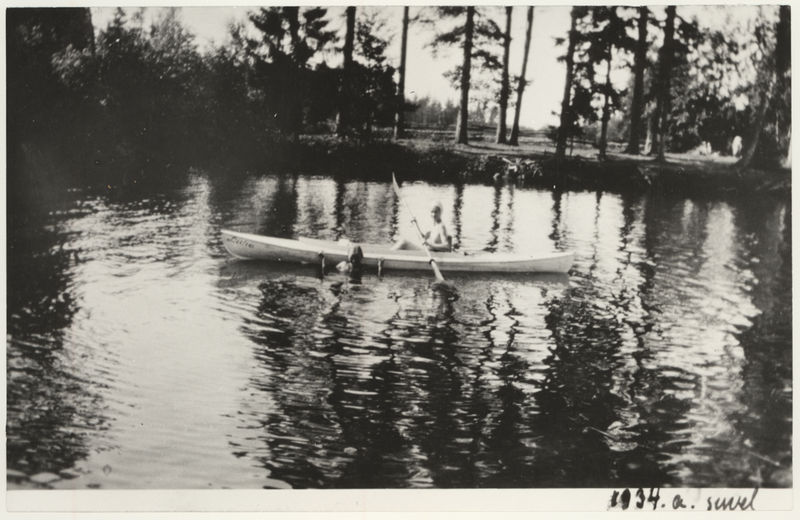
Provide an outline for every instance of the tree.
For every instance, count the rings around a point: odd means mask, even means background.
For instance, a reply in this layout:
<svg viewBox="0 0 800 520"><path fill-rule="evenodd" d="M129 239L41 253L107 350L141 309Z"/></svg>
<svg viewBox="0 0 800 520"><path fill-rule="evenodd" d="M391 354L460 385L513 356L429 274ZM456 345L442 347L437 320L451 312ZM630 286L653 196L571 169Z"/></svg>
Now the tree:
<svg viewBox="0 0 800 520"><path fill-rule="evenodd" d="M790 74L791 56L790 33L790 6L780 6L778 22L775 26L774 50L770 53L765 40L766 36L761 37L759 43L763 50L763 58L760 64L760 80L756 86L760 91L759 101L754 120L750 123L750 130L744 142L745 146L738 166L742 168L750 167L757 150L771 104L778 105L780 97L790 90ZM776 119L776 124L784 123L781 112L789 114L790 110L779 110ZM791 150L788 146L786 156L780 163L785 164L789 163ZM769 31L759 31L765 34ZM781 139L779 134L775 139Z"/></svg>
<svg viewBox="0 0 800 520"><path fill-rule="evenodd" d="M627 23L619 14L619 8L613 7L600 6L589 8L588 13L587 28L582 32L581 37L587 42L586 53L588 61L587 65L592 94L599 94L602 98L601 130L598 147L600 160L606 158L608 127L609 120L613 111L620 106L620 97L625 93L614 88L611 81L612 60L615 50L627 51L632 48L633 42L627 33ZM605 64L605 79L601 82L596 82L596 66Z"/></svg>
<svg viewBox="0 0 800 520"><path fill-rule="evenodd" d="M443 129L455 125L458 115L458 106L454 105L449 99L444 107L439 101L431 100L428 96L415 100L409 103L411 107L408 114L408 120L414 124L426 127L431 126Z"/></svg>
<svg viewBox="0 0 800 520"><path fill-rule="evenodd" d="M353 52L356 11L356 7L349 5L346 9L346 32L343 50L343 64L340 83L339 96L339 110L337 116L337 133L340 137L346 134L349 126L348 113L351 109L350 106L352 102L351 98L353 94L351 85L353 70Z"/></svg>
<svg viewBox="0 0 800 520"><path fill-rule="evenodd" d="M179 8L161 10L152 25L145 27L143 11L137 11L128 19L124 10L118 9L106 28L100 29L93 51L85 47L81 52L72 46L52 56L50 62L57 73L59 85L85 101L72 106L70 123L54 141L69 144L71 150L60 158L65 162L74 159L74 165L81 166L91 162L95 167L84 170L107 185L126 184L155 170L149 166L176 162L197 156L211 147L197 145L208 141L212 134L208 130L215 113L210 100L214 83L208 79L213 66L220 64L210 57L204 62L197 49L193 35L181 22ZM85 119L85 124L78 123L76 114Z"/></svg>
<svg viewBox="0 0 800 520"><path fill-rule="evenodd" d="M468 140L467 130L470 113L470 104L489 105L487 94L491 97L491 103L497 102L498 91L494 87L499 85L499 74L502 69L502 64L494 45L503 40L503 33L499 27L489 16L471 6L437 7L436 11L439 16L438 21L447 18L466 19L464 24L458 23L449 30L437 33L431 44L435 52L440 46L457 44L461 46L463 58L460 65L445 74L461 92L459 112L460 118L456 126L456 142L466 144ZM472 60L478 60L481 65L477 72L485 72L482 76L474 77L472 69ZM483 87L476 90L475 86ZM429 24L434 20L427 20Z"/></svg>
<svg viewBox="0 0 800 520"><path fill-rule="evenodd" d="M301 13L299 7L268 7L250 14L250 20L260 33L260 39L248 39L248 52L253 64L253 86L261 95L266 113L282 133L295 137L299 134L303 121L303 103L307 96L309 84L310 61L335 40L335 33L327 28L328 22L325 18L327 10L319 7L305 8Z"/></svg>
<svg viewBox="0 0 800 520"><path fill-rule="evenodd" d="M776 30L776 48L775 52L776 66L776 88L775 93L779 96L783 95L782 106L775 106L778 112L776 127L779 133L776 140L780 141L786 138L785 149L781 163L782 167L791 167L791 23L790 19L791 13L789 5L780 5L779 10L779 19ZM781 105L777 102L773 105Z"/></svg>
<svg viewBox="0 0 800 520"><path fill-rule="evenodd" d="M674 35L676 12L675 5L666 7L666 18L664 28L664 40L659 57L658 74L655 87L656 91L656 107L654 117L655 125L655 145L658 161L664 161L668 137L667 133L671 99L670 84L672 69L672 63L674 55Z"/></svg>
<svg viewBox="0 0 800 520"><path fill-rule="evenodd" d="M571 133L575 135L588 131L596 135L600 159L605 159L607 147L609 122L613 112L619 109L625 90L616 88L611 81L612 61L625 55L633 45L633 39L628 36L628 20L620 15L624 8L617 7L597 6L583 9L576 25L575 50L573 54L572 97L570 107L571 125L575 125ZM599 134L586 126L600 120Z"/></svg>
<svg viewBox="0 0 800 520"><path fill-rule="evenodd" d="M519 123L523 94L527 83L526 74L534 16L534 7L529 5L527 13L527 21L524 51L521 74L518 79L517 90L517 96L513 123L511 133L509 139L509 144L516 146L518 145L519 131Z"/></svg>
<svg viewBox="0 0 800 520"><path fill-rule="evenodd" d="M743 113L736 109L738 93L747 83L748 72L742 67L743 53L748 37L744 30L740 33L734 25L721 30L702 29L695 22L678 17L674 43L673 63L670 82L672 91L681 93L671 97L668 132L669 150L679 152L689 151L707 143L716 151L726 151L735 135L740 135L745 126Z"/></svg>
<svg viewBox="0 0 800 520"><path fill-rule="evenodd" d="M584 14L585 8L574 6L571 11L571 23L568 38L568 45L566 54L564 58L566 66L566 74L561 106L560 121L556 141L556 160L563 160L566 150L567 139L573 130L574 122L574 116L572 113L571 106L574 68L573 67L574 53L578 38L576 27L578 19Z"/></svg>
<svg viewBox="0 0 800 520"><path fill-rule="evenodd" d="M461 69L460 103L459 110L459 115L456 126L456 142L460 144L468 144L468 110L472 51L475 8L471 5L466 8L466 22L464 28L463 59Z"/></svg>
<svg viewBox="0 0 800 520"><path fill-rule="evenodd" d="M59 71L54 69L52 61L54 56L68 49L78 53L85 51L90 54L94 48L94 39L90 12L88 8L9 8L6 12L6 33L7 49L6 53L8 77L7 82L8 131L9 140L48 130L51 126L58 110L56 106L62 103L71 104L72 100L65 99L62 87L58 80Z"/></svg>
<svg viewBox="0 0 800 520"><path fill-rule="evenodd" d="M630 125L628 145L626 149L626 153L637 155L639 154L639 145L641 130L641 124L643 104L644 84L644 72L647 65L647 29L649 14L649 10L645 5L638 8L639 15L638 26L638 36L635 53L633 71L634 79L633 96L630 107Z"/></svg>
<svg viewBox="0 0 800 520"><path fill-rule="evenodd" d="M244 24L233 24L229 26L227 40L215 48L206 59L207 74L203 85L206 93L206 141L215 152L227 157L232 157L252 155L252 151L263 149L265 135L261 132L262 118L260 111L253 108L252 92L248 82L251 70L248 58Z"/></svg>
<svg viewBox="0 0 800 520"><path fill-rule="evenodd" d="M6 127L8 201L11 206L22 188L29 189L36 185L44 173L41 168L31 169L20 168L32 147L53 146L68 154L78 154L87 133L85 129L91 126L94 104L87 99L91 86L84 82L68 85L60 80L61 72L57 64L58 56L66 53L82 61L84 53L89 57L94 50L94 38L89 8L49 8L6 8L6 106L7 110ZM66 168L59 168L60 175Z"/></svg>
<svg viewBox="0 0 800 520"><path fill-rule="evenodd" d="M389 65L386 55L389 40L380 36L384 25L374 13L363 14L356 26L356 41L359 61L354 65L352 122L361 136L365 138L371 137L372 127L374 123L390 125L395 116L397 99L394 78L395 69Z"/></svg>
<svg viewBox="0 0 800 520"><path fill-rule="evenodd" d="M501 144L506 143L506 119L509 94L509 75L508 70L510 49L511 37L512 6L505 7L506 17L506 22L505 31L503 35L503 54L501 84L499 96L499 108L496 143Z"/></svg>
<svg viewBox="0 0 800 520"><path fill-rule="evenodd" d="M404 137L405 129L405 124L404 117L406 108L405 105L405 77L406 67L407 45L409 21L409 6L403 7L403 21L402 26L401 49L400 65L398 70L399 74L398 87L398 96L396 109L394 133L394 138L397 139Z"/></svg>

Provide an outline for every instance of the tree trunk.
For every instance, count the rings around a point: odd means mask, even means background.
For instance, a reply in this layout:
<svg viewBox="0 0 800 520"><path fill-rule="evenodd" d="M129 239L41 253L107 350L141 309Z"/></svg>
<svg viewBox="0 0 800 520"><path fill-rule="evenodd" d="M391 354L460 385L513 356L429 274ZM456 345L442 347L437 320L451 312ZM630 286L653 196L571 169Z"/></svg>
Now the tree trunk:
<svg viewBox="0 0 800 520"><path fill-rule="evenodd" d="M790 169L792 164L791 141L791 135L789 138L788 144L787 153L783 160L782 159L781 166L784 168L788 168Z"/></svg>
<svg viewBox="0 0 800 520"><path fill-rule="evenodd" d="M456 142L459 144L468 144L468 112L471 62L474 24L474 16L475 10L474 6L467 6L467 18L465 28L463 51L463 58L461 80L461 95L459 111L456 129Z"/></svg>
<svg viewBox="0 0 800 520"><path fill-rule="evenodd" d="M352 74L355 21L356 7L350 6L346 8L346 32L343 50L343 66L340 84L338 113L336 122L337 130L337 135L344 136L347 132L349 125L349 107L351 102L350 81L350 77Z"/></svg>
<svg viewBox="0 0 800 520"><path fill-rule="evenodd" d="M779 8L779 19L777 23L776 30L775 62L778 81L782 82L789 79L787 75L791 65L791 34L790 7L782 4Z"/></svg>
<svg viewBox="0 0 800 520"><path fill-rule="evenodd" d="M750 132L744 143L745 146L740 160L737 164L742 168L749 167L755 154L770 104L779 102L779 98L785 89L789 88L787 73L791 64L790 26L790 6L779 6L779 18L776 27L775 67L773 72L762 92L758 110L756 114L756 119L750 126ZM777 139L781 139L781 113L776 117ZM791 146L787 151L787 156L780 161L781 164L791 164Z"/></svg>
<svg viewBox="0 0 800 520"><path fill-rule="evenodd" d="M648 7L644 6L639 7L638 38L635 54L634 67L634 84L633 95L630 112L631 116L629 140L626 153L635 155L639 155L639 145L641 129L641 120L643 104L644 78L644 71L646 62L647 42Z"/></svg>
<svg viewBox="0 0 800 520"><path fill-rule="evenodd" d="M286 76L289 84L297 85L300 81L302 64L299 63L297 56L300 41L299 32L300 23L299 20L299 7L284 7L284 12L289 25L289 29L291 46L291 61L287 64ZM300 97L297 90L284 89L283 96L285 106L284 110L286 115L282 118L281 125L288 134L291 140L297 139L302 126L302 105Z"/></svg>
<svg viewBox="0 0 800 520"><path fill-rule="evenodd" d="M290 37L292 50L291 51L292 56L295 57L299 46L299 7L285 7L283 8L287 21L288 19Z"/></svg>
<svg viewBox="0 0 800 520"><path fill-rule="evenodd" d="M655 122L655 116L648 117L645 122L646 126L646 137L643 152L646 155L650 155L653 151L653 137Z"/></svg>
<svg viewBox="0 0 800 520"><path fill-rule="evenodd" d="M498 122L496 138L496 143L503 144L507 142L506 137L506 120L510 86L509 85L509 74L508 70L511 38L511 24L513 7L509 6L505 7L506 15L506 24L503 45L503 62L499 106Z"/></svg>
<svg viewBox="0 0 800 520"><path fill-rule="evenodd" d="M670 89L672 60L674 52L673 48L674 36L674 24L676 16L676 7L673 5L666 8L666 18L664 32L664 40L659 61L659 77L657 89L656 121L655 144L658 161L664 161L668 138L667 134L670 111Z"/></svg>
<svg viewBox="0 0 800 520"><path fill-rule="evenodd" d="M405 125L404 121L405 109L405 99L404 95L405 83L406 61L407 51L407 44L409 20L409 6L404 6L403 19L401 45L401 52L399 70L397 105L395 117L394 138L398 139L405 136Z"/></svg>
<svg viewBox="0 0 800 520"><path fill-rule="evenodd" d="M751 122L749 133L744 142L744 147L741 158L737 164L740 168L746 168L750 166L756 151L769 106L773 95L775 83L774 78L770 78L761 95L755 121Z"/></svg>
<svg viewBox="0 0 800 520"><path fill-rule="evenodd" d="M573 69L573 57L577 36L576 28L577 18L577 9L573 7L571 13L571 24L569 34L568 47L566 57L566 75L561 107L560 122L556 144L556 159L559 160L563 159L565 155L567 139L571 122L571 94L574 70Z"/></svg>
<svg viewBox="0 0 800 520"><path fill-rule="evenodd" d="M608 124L610 117L610 97L611 81L610 77L611 69L611 55L612 49L608 48L607 69L605 88L605 96L603 110L601 120L601 130L599 146L599 156L600 160L606 160L607 142L607 134Z"/></svg>
<svg viewBox="0 0 800 520"><path fill-rule="evenodd" d="M519 131L519 124L523 93L526 85L526 76L527 64L529 55L530 45L534 15L534 7L529 5L527 15L527 24L523 58L521 75L520 75L517 87L517 96L513 124L509 140L509 144L516 146L518 145Z"/></svg>
<svg viewBox="0 0 800 520"><path fill-rule="evenodd" d="M778 134L781 144L786 144L786 154L781 161L781 165L786 168L791 168L791 76L790 72L791 62L791 13L789 5L781 5L779 9L779 19L776 31L776 59L777 79L779 92L789 92L788 102L785 111L780 109L778 119Z"/></svg>

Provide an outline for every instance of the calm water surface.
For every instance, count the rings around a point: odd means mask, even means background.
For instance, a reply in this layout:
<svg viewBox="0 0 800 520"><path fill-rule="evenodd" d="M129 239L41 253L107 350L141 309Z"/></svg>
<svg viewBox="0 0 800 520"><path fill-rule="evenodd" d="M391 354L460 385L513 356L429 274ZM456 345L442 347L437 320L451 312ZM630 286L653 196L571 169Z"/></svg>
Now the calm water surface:
<svg viewBox="0 0 800 520"><path fill-rule="evenodd" d="M76 191L54 207L26 209L9 230L8 268L7 405L7 469L33 475L42 472L62 473L54 488L468 487L783 486L791 486L791 220L786 202L771 200L715 201L584 192L554 193L510 187L407 184L403 189L416 214L425 215L432 199L444 203L446 222L462 248L501 251L575 250L576 263L568 276L449 276L459 289L455 295L433 290L429 273L366 275L358 285L335 273L321 279L313 267L235 261L221 247L220 228L269 234L380 242L411 232L408 214L395 202L390 185L289 174L218 180L193 175L185 187L146 197L113 198Z"/></svg>

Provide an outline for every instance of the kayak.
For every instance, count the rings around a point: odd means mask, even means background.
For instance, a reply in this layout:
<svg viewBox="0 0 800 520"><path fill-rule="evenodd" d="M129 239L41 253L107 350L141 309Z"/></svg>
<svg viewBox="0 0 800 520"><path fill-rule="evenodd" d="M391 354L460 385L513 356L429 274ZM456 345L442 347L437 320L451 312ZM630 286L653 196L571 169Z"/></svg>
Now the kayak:
<svg viewBox="0 0 800 520"><path fill-rule="evenodd" d="M329 266L345 260L350 243L346 241L331 241L307 238L291 239L258 235L227 230L222 230L223 243L228 252L235 257L242 259L266 260L307 264L318 263L323 257ZM573 252L554 252L532 255L480 252L473 253L453 252L431 252L441 272L519 273L566 273L572 265L574 257ZM364 255L363 264L367 267L377 267L380 263L383 270L429 270L429 260L425 251L411 250L393 250L391 245L360 244Z"/></svg>

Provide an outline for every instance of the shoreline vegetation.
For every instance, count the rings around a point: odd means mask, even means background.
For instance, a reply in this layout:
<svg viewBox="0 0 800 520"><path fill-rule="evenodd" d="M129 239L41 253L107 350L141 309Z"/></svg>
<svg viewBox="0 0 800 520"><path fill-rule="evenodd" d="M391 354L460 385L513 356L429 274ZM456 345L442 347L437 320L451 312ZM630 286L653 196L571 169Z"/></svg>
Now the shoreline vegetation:
<svg viewBox="0 0 800 520"><path fill-rule="evenodd" d="M657 161L648 156L626 154L622 151L608 151L604 160L597 159L595 148L582 146L561 160L556 159L553 149L523 131L518 148L489 143L481 145L480 136L467 146L416 138L368 142L344 141L318 136L305 136L295 142L276 146L275 164L287 169L313 172L321 167L337 175L383 180L394 171L404 179L434 182L514 183L523 186L569 190L600 190L616 192L642 192L656 190L662 193L701 194L713 195L759 193L789 194L791 187L791 170L787 168L758 169L753 167L741 168L732 157L709 157L700 155L667 153L664 161Z"/></svg>
<svg viewBox="0 0 800 520"><path fill-rule="evenodd" d="M441 183L510 182L550 189L628 191L711 195L769 193L789 196L791 189L789 11L784 5L752 10L750 24L759 31L751 35L740 26L709 30L678 8L605 6L572 8L570 31L555 43L564 53L566 79L559 126L532 130L519 123L526 78L526 60L518 77L508 68L512 16L522 16L523 9L459 6L394 10L371 8L272 7L250 10L246 24L231 25L228 40L202 53L174 7L145 20L145 9L117 9L105 27L96 27L88 8L12 8L8 10L8 192L21 208L29 198L77 186L95 186L118 192L156 190L192 169L230 176L242 172L303 172L381 180L394 171L403 179ZM432 47L463 53L463 63L444 73L461 92L458 104L404 97L408 24L428 24ZM397 69L387 57L392 29L402 29L402 58ZM631 89L612 84L611 68L631 68ZM525 55L527 60L534 15L533 6L527 10ZM331 67L324 59L334 53L343 61Z"/></svg>
<svg viewBox="0 0 800 520"><path fill-rule="evenodd" d="M602 160L598 159L594 147L580 146L560 161L554 155L553 148L533 134L522 131L518 148L481 142L480 130L473 133L472 145L461 145L424 138L353 140L324 135L301 135L295 140L285 140L253 146L249 153L221 156L208 152L172 157L176 162L165 162L152 158L143 159L133 152L117 147L118 154L90 160L45 152L33 146L23 146L23 153L17 162L18 169L25 172L34 196L48 190L45 185L67 189L80 184L112 191L139 191L178 181L188 171L220 172L232 176L248 173L279 173L284 172L329 175L346 178L387 181L394 172L403 180L419 180L436 183L512 183L518 186L565 190L601 190L610 192L675 194L716 196L757 194L788 197L791 192L791 168L742 168L730 157L667 153L664 161L658 161L649 156L626 154L621 143ZM72 163L70 169L81 172L77 179L64 175L64 166Z"/></svg>

